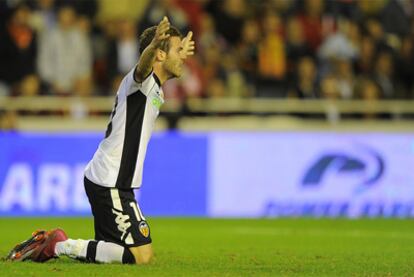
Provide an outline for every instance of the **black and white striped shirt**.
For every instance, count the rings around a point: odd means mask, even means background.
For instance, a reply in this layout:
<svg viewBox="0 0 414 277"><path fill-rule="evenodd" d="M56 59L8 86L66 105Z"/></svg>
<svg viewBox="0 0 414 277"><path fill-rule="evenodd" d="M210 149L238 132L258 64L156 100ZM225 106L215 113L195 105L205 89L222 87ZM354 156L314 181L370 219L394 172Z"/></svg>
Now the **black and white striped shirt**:
<svg viewBox="0 0 414 277"><path fill-rule="evenodd" d="M116 187L121 189L134 188L139 188L142 182L143 166L148 143L155 125L155 121L158 116L160 107L164 102L163 92L158 78L153 72L141 83L135 81L134 76L135 67L123 79L118 90L114 107L111 116L111 120L108 126L105 137L101 142L91 161L88 164L85 170L85 176L90 180L96 184L107 187Z"/></svg>

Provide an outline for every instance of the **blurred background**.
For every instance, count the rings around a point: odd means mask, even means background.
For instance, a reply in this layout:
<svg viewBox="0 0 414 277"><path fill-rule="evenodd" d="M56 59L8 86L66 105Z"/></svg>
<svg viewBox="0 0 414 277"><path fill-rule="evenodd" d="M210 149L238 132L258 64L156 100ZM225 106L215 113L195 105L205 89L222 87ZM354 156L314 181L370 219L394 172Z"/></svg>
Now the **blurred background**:
<svg viewBox="0 0 414 277"><path fill-rule="evenodd" d="M83 168L92 156L105 130L119 83L139 58L137 37L145 28L155 25L166 15L183 34L193 30L197 49L195 56L186 61L183 78L168 81L163 87L166 98L146 160L143 187L138 196L147 215L264 217L283 216L384 216L409 217L414 216L414 62L414 0L221 0L67 0L0 0L0 131L0 215L88 215L90 210L82 188Z"/></svg>

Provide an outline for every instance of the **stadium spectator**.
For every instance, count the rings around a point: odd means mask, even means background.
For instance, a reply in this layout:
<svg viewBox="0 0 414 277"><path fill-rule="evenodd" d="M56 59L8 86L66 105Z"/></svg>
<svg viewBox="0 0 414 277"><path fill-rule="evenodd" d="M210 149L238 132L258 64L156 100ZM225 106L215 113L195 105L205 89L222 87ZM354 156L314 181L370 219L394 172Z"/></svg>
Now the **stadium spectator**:
<svg viewBox="0 0 414 277"><path fill-rule="evenodd" d="M361 99L366 100L371 102L379 99L380 97L380 90L376 83L372 80L368 78L361 78L358 82L356 86L356 93L355 95L357 99Z"/></svg>
<svg viewBox="0 0 414 277"><path fill-rule="evenodd" d="M204 13L204 5L207 0L195 0L191 1L185 0L174 0L175 4L183 11L184 11L188 20L189 25L191 25L193 31L196 36L199 34L202 14Z"/></svg>
<svg viewBox="0 0 414 277"><path fill-rule="evenodd" d="M292 86L288 96L303 99L314 99L319 97L318 89L317 74L317 67L315 62L313 58L309 56L306 56L299 59Z"/></svg>
<svg viewBox="0 0 414 277"><path fill-rule="evenodd" d="M334 1L325 1L326 5L328 6L327 8L336 18L340 17L344 17L352 21L357 20L360 15L360 11L358 7L358 0L338 0Z"/></svg>
<svg viewBox="0 0 414 277"><path fill-rule="evenodd" d="M140 1L132 0L122 0L122 5L119 1L109 0L99 0L97 7L96 22L97 20L98 25L104 25L111 21L116 21L122 18L126 18L137 21L140 21L147 7L151 0L138 0ZM83 2L85 0L79 0Z"/></svg>
<svg viewBox="0 0 414 277"><path fill-rule="evenodd" d="M136 26L136 24L131 20L128 19L118 20L118 29L116 39L111 41L109 45L108 55L107 60L107 66L110 79L112 83L112 92L115 93L116 89L119 85L124 75L137 63L139 55L138 40Z"/></svg>
<svg viewBox="0 0 414 277"><path fill-rule="evenodd" d="M312 56L314 53L306 42L303 27L297 17L292 16L287 19L286 26L286 53L288 61L288 71L292 73L295 69L298 60L305 56Z"/></svg>
<svg viewBox="0 0 414 277"><path fill-rule="evenodd" d="M326 117L327 121L333 124L339 121L341 117L337 107L330 103L335 101L336 100L340 99L340 92L338 88L338 84L336 79L334 75L332 74L328 74L324 77L323 77L320 83L320 95L324 98L331 101L330 102L325 108L326 110Z"/></svg>
<svg viewBox="0 0 414 277"><path fill-rule="evenodd" d="M338 84L334 74L327 74L327 75L323 77L320 83L320 93L322 97L327 99L334 100L339 99L341 95L340 96L340 92L338 88Z"/></svg>
<svg viewBox="0 0 414 277"><path fill-rule="evenodd" d="M380 14L380 20L385 32L395 34L401 36L407 35L409 33L410 23L409 15L413 10L413 5L414 5L412 1L389 0L385 5Z"/></svg>
<svg viewBox="0 0 414 277"><path fill-rule="evenodd" d="M225 84L223 80L219 78L214 78L216 79L211 80L208 85L207 88L207 95L211 98L221 98L225 96Z"/></svg>
<svg viewBox="0 0 414 277"><path fill-rule="evenodd" d="M286 52L287 62L287 78L289 86L289 96L295 95L297 96L296 88L298 79L297 73L299 60L306 56L313 56L314 54L310 47L306 42L303 27L299 20L296 16L291 16L287 18L285 25ZM295 90L292 94L292 87Z"/></svg>
<svg viewBox="0 0 414 277"><path fill-rule="evenodd" d="M279 15L271 10L266 12L262 20L263 36L259 43L258 50L258 70L259 74L257 92L257 96L264 97L283 97L286 95L285 90L285 75L287 70L286 59L286 53L284 41L282 34L282 21Z"/></svg>
<svg viewBox="0 0 414 277"><path fill-rule="evenodd" d="M325 60L329 60L334 58L338 58L351 60L355 60L359 55L359 30L358 25L348 20L343 19L340 23L337 32L330 35L324 40L318 51L318 55L320 59Z"/></svg>
<svg viewBox="0 0 414 277"><path fill-rule="evenodd" d="M371 18L367 18L364 22L364 27L367 33L373 40L375 44L375 47L378 51L389 50L391 49L390 46L387 41L387 36L386 36L382 25L378 18L374 17L369 17Z"/></svg>
<svg viewBox="0 0 414 277"><path fill-rule="evenodd" d="M400 97L409 99L414 97L414 62L413 64L414 58L414 42L412 36L405 36L402 40L397 63L398 65L396 69L397 71L399 81L401 81L403 91Z"/></svg>
<svg viewBox="0 0 414 277"><path fill-rule="evenodd" d="M255 95L255 87L257 80L258 56L258 44L260 40L261 36L259 24L255 19L252 18L245 21L243 25L242 31L242 35L241 40L237 48L238 62L240 68L246 82L248 86L249 95Z"/></svg>
<svg viewBox="0 0 414 277"><path fill-rule="evenodd" d="M63 6L65 3L64 1L65 1L73 6L79 17L81 17L85 18L89 20L94 20L97 14L98 9L98 0L86 0L88 1L83 0L63 0ZM101 0L99 2L103 2Z"/></svg>
<svg viewBox="0 0 414 277"><path fill-rule="evenodd" d="M219 46L216 44L205 50L205 55L204 53L202 64L202 68L203 80L205 80L206 90L206 94L208 97L215 96L213 97L225 96L224 87L225 87L223 79L224 77L223 69L221 65L221 54Z"/></svg>
<svg viewBox="0 0 414 277"><path fill-rule="evenodd" d="M340 98L345 99L352 99L354 96L355 77L353 71L352 64L350 60L342 58L338 58L340 59L336 59L334 72L340 97Z"/></svg>
<svg viewBox="0 0 414 277"><path fill-rule="evenodd" d="M247 8L245 0L225 0L223 1L211 1L208 6L208 10L212 15L216 23L217 30L226 40L230 45L235 45L240 41L243 23L247 16Z"/></svg>
<svg viewBox="0 0 414 277"><path fill-rule="evenodd" d="M356 98L364 100L370 103L373 103L380 98L380 90L376 83L370 79L368 78L361 78L358 82L356 86ZM375 113L371 109L371 104L370 106L366 106L365 114L362 116L366 119L372 119L377 117Z"/></svg>
<svg viewBox="0 0 414 277"><path fill-rule="evenodd" d="M179 29L182 33L188 32L189 28L189 21L185 12L172 0L155 0L151 1L146 10L140 24L140 29L142 30L155 25L165 16L171 19L171 23Z"/></svg>
<svg viewBox="0 0 414 277"><path fill-rule="evenodd" d="M52 94L61 95L69 95L74 93L80 95L86 95L91 93L91 72L92 60L90 40L80 29L77 23L77 14L72 6L61 6L58 12L58 25L43 37L40 44L39 61L39 71L41 78L50 85Z"/></svg>
<svg viewBox="0 0 414 277"><path fill-rule="evenodd" d="M379 87L381 91L381 98L385 98L389 99L395 97L396 88L396 84L394 80L394 62L392 54L388 51L380 51L377 56L375 64L373 78Z"/></svg>
<svg viewBox="0 0 414 277"><path fill-rule="evenodd" d="M363 15L361 16L369 16L378 15L384 8L388 0L378 0L374 1L370 0L358 0L360 1L356 1L361 14Z"/></svg>
<svg viewBox="0 0 414 277"><path fill-rule="evenodd" d="M369 36L364 35L361 39L359 45L359 50L360 54L356 62L355 63L355 67L357 74L371 75L372 73L374 58L376 54L376 48L374 40Z"/></svg>
<svg viewBox="0 0 414 277"><path fill-rule="evenodd" d="M200 31L198 35L196 33L196 40L199 47L198 54L202 59L205 58L206 52L210 47L219 47L223 50L226 46L226 43L222 36L216 31L216 27L215 22L212 16L207 13L203 13L200 20Z"/></svg>
<svg viewBox="0 0 414 277"><path fill-rule="evenodd" d="M57 20L55 10L55 0L37 0L35 3L35 8L32 15L31 20L32 24L40 36L45 33L49 32L57 25Z"/></svg>
<svg viewBox="0 0 414 277"><path fill-rule="evenodd" d="M237 56L232 53L228 53L223 56L222 60L222 64L225 74L224 78L225 78L226 93L226 97L237 97L235 98L246 97L253 93L249 89L246 81L243 74L239 68L237 58Z"/></svg>
<svg viewBox="0 0 414 277"><path fill-rule="evenodd" d="M221 63L221 56L226 48L227 46L225 40L216 32L216 28L214 20L208 13L204 13L201 18L200 31L199 35L196 39L199 48L198 53L201 66L201 79L204 90L203 94L210 98L213 94L215 98L219 95L224 96L224 84L223 75L224 75ZM223 88L222 90L218 88Z"/></svg>
<svg viewBox="0 0 414 277"><path fill-rule="evenodd" d="M313 51L317 50L323 39L322 20L324 8L324 1L320 0L305 0L305 4L304 11L299 15L299 19L303 27L304 32L307 43Z"/></svg>
<svg viewBox="0 0 414 277"><path fill-rule="evenodd" d="M190 28L196 31L194 36L199 48L196 54L185 66L191 73L189 77L169 84L165 89L166 97L183 100L189 97L280 97L293 96L302 98L315 97L331 97L332 93L317 93L317 84L334 83L338 91L338 98L352 98L357 96L356 75L377 82L380 98L414 98L413 77L413 18L414 4L410 1L388 0L349 0L327 1L319 0L257 1L235 0L196 0L189 2L185 0L149 1L122 0L124 5L112 0L72 0L34 0L27 2L17 1L0 1L0 56L0 95L32 95L48 93L60 95L88 95L92 93L103 95L114 92L113 86L124 72L138 57L136 42L137 26L152 26L165 14L169 15L173 24L185 32ZM39 76L48 86L39 88ZM312 79L305 82L306 76Z"/></svg>
<svg viewBox="0 0 414 277"><path fill-rule="evenodd" d="M6 24L0 32L0 82L2 85L3 94L20 95L34 95L38 93L39 87L39 80L36 74L35 67L37 55L37 37L35 32L29 24L31 13L30 8L24 4L20 4L11 10Z"/></svg>

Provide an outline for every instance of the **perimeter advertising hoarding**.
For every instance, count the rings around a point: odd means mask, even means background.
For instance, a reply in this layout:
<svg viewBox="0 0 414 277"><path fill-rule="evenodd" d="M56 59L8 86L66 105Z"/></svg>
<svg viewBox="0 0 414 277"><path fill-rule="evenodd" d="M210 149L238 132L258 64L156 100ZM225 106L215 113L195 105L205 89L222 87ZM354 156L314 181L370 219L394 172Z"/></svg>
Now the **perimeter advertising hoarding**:
<svg viewBox="0 0 414 277"><path fill-rule="evenodd" d="M227 217L272 217L287 216L372 217L381 216L410 217L414 216L414 136L401 134L342 134L320 133L252 133L248 134L230 133L216 134L210 138L210 158L209 169L210 173L208 203L208 214L212 216Z"/></svg>
<svg viewBox="0 0 414 277"><path fill-rule="evenodd" d="M194 134L158 133L151 140L145 164L143 187L137 195L142 209L146 215L169 216L254 217L302 216L344 216L348 217L377 216L414 217L414 134L377 134L287 133L255 133L211 132ZM0 133L0 216L64 216L90 215L89 205L85 196L82 182L84 166L92 156L103 134L36 134Z"/></svg>
<svg viewBox="0 0 414 277"><path fill-rule="evenodd" d="M69 216L90 215L90 209L83 185L83 173L85 166L92 156L102 138L102 134L93 133L59 134L7 133L0 133L0 216ZM155 134L150 143L145 164L142 190L136 191L140 206L146 215L156 215L171 216L175 215L202 216L206 215L206 148L207 140L205 135L170 133Z"/></svg>

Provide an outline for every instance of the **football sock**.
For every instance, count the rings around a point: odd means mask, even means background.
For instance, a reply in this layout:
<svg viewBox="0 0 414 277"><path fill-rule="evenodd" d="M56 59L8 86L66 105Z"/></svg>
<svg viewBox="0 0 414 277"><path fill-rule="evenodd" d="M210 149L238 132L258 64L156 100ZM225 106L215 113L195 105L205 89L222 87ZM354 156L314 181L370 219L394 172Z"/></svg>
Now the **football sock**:
<svg viewBox="0 0 414 277"><path fill-rule="evenodd" d="M133 264L135 263L135 259L133 255L128 248L122 246L117 244L103 241L85 240L78 239L78 240L69 239L62 242L57 242L55 249L55 254L58 256L65 255L73 258L95 263L116 263Z"/></svg>

